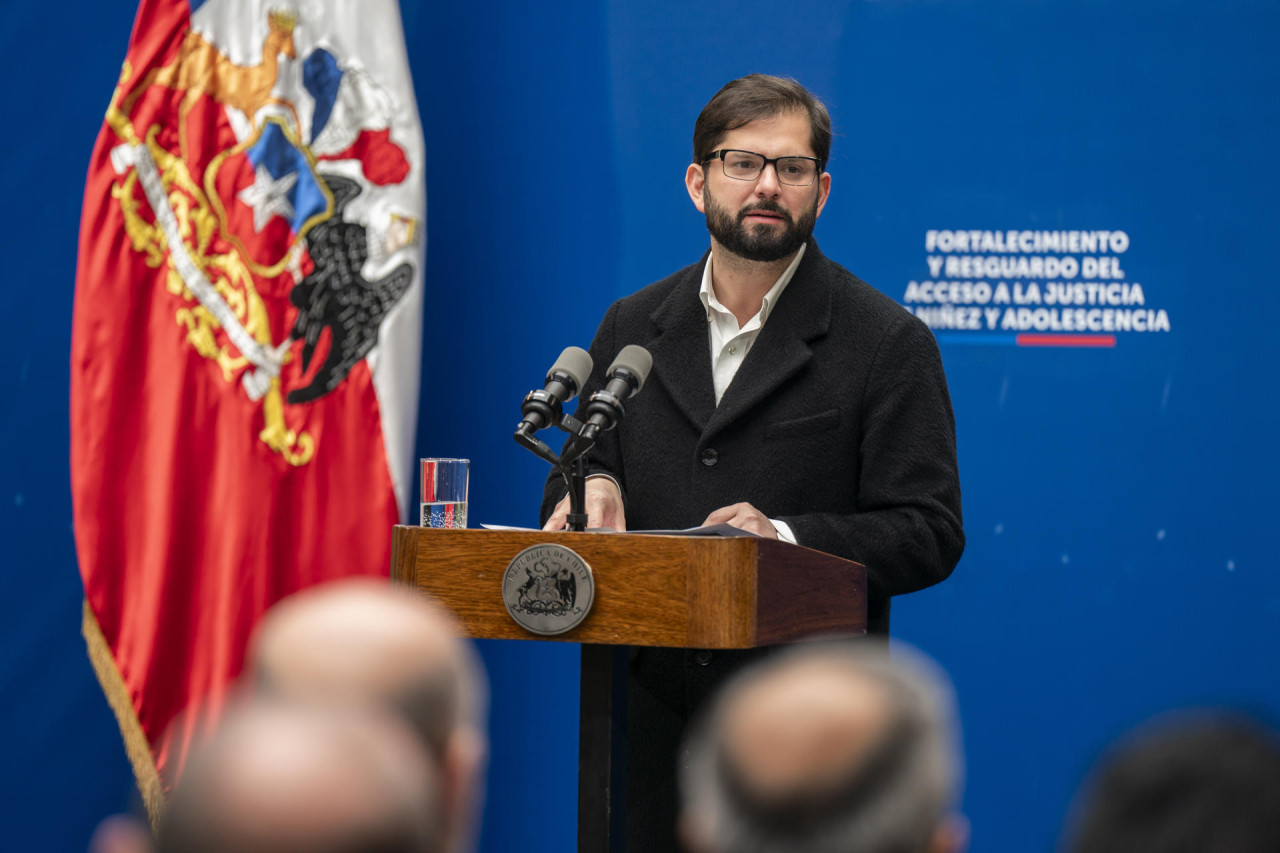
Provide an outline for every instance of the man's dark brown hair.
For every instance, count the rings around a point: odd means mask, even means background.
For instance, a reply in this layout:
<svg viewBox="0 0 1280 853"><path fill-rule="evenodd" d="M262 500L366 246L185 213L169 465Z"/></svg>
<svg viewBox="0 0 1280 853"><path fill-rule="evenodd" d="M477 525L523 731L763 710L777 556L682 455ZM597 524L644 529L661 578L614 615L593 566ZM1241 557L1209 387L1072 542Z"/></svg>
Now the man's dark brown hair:
<svg viewBox="0 0 1280 853"><path fill-rule="evenodd" d="M819 162L819 171L824 170L829 156L832 133L830 116L826 108L814 95L793 79L760 74L752 74L726 83L702 110L695 124L693 139L693 162L702 164L727 133L757 120L770 118L786 112L801 112L807 114L810 122L810 145Z"/></svg>

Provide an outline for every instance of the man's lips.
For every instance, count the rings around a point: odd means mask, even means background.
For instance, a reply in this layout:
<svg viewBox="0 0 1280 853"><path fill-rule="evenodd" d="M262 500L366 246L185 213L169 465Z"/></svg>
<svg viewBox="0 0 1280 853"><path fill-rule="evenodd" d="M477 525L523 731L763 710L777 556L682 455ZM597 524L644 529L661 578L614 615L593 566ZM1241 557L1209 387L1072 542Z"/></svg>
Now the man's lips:
<svg viewBox="0 0 1280 853"><path fill-rule="evenodd" d="M786 218L783 214L773 211L756 209L741 214L744 221L751 221L761 223L785 222Z"/></svg>

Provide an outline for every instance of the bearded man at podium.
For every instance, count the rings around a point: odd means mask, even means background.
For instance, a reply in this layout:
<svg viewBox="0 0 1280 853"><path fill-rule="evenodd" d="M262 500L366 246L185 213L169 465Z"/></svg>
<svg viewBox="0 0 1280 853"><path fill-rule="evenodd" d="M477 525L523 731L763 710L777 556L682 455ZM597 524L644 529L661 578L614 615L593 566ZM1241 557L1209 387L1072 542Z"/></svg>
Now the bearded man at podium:
<svg viewBox="0 0 1280 853"><path fill-rule="evenodd" d="M601 434L587 461L587 526L621 530L676 529L723 523L856 561L867 566L868 631L888 633L890 597L927 587L950 576L964 546L953 412L938 348L930 330L911 313L822 254L811 232L829 197L831 124L827 108L797 81L755 74L726 83L698 115L685 185L696 209L704 214L712 246L698 262L611 305L590 347L594 365L607 365L624 345L638 344L653 354L653 370L616 430ZM691 714L728 674L764 650L745 652L646 648L633 650L630 664L626 806L627 850L676 849L674 773L680 734ZM541 505L545 530L562 530L569 508L562 479L553 471ZM585 401L605 384L604 370L597 366L580 397Z"/></svg>

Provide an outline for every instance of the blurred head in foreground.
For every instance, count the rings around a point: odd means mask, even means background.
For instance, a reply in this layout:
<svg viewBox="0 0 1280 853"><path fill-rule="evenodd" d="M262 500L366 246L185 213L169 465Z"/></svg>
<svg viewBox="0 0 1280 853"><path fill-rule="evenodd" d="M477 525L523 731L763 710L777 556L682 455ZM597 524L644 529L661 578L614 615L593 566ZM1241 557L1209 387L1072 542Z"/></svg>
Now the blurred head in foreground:
<svg viewBox="0 0 1280 853"><path fill-rule="evenodd" d="M435 763L404 722L390 712L370 707L335 708L312 704L254 701L232 707L211 737L195 750L165 812L157 839L158 853L421 853L438 852L442 838L439 777Z"/></svg>
<svg viewBox="0 0 1280 853"><path fill-rule="evenodd" d="M681 835L688 849L702 853L817 853L950 853L964 848L968 824L956 813L962 772L954 703L948 680L929 660L896 644L891 660L886 645L873 639L803 644L745 670L726 686L688 736L681 775Z"/></svg>
<svg viewBox="0 0 1280 853"><path fill-rule="evenodd" d="M1173 714L1156 718L1123 738L1101 760L1074 805L1062 849L1071 853L1259 853L1280 849L1280 740L1275 732L1240 714L1200 711Z"/></svg>
<svg viewBox="0 0 1280 853"><path fill-rule="evenodd" d="M378 703L395 708L405 717L440 764L444 781L445 816L450 850L468 850L482 797L481 786L487 750L486 736L487 684L478 657L450 613L423 594L381 581L360 578L311 588L282 601L265 616L251 644L249 666L253 685L262 695L329 703Z"/></svg>

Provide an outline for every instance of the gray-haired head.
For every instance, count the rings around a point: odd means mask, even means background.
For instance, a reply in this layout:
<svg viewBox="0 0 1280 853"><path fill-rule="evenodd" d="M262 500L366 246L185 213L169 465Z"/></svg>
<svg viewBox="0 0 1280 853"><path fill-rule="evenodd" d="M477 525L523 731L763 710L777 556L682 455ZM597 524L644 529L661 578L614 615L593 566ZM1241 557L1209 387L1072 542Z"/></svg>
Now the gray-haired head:
<svg viewBox="0 0 1280 853"><path fill-rule="evenodd" d="M436 763L400 717L375 705L341 707L258 699L233 703L210 738L196 747L169 803L157 837L157 853L439 853L445 841L441 781Z"/></svg>
<svg viewBox="0 0 1280 853"><path fill-rule="evenodd" d="M352 579L314 587L284 600L267 613L251 643L249 667L252 687L265 696L329 703L377 703L399 710L442 766L445 782L445 803L454 849L467 847L482 800L482 782L487 752L487 681L477 654L451 614L435 601L416 591L391 585L387 580Z"/></svg>
<svg viewBox="0 0 1280 853"><path fill-rule="evenodd" d="M872 638L804 644L774 656L740 674L719 695L688 736L681 773L682 831L691 848L718 853L831 853L920 853L958 848L964 841L963 822L955 813L961 788L962 766L954 701L948 679L929 659L897 644L891 659L886 645Z"/></svg>

